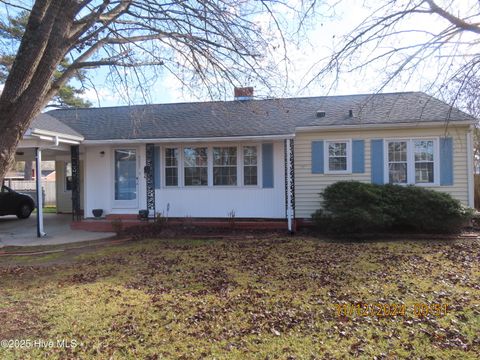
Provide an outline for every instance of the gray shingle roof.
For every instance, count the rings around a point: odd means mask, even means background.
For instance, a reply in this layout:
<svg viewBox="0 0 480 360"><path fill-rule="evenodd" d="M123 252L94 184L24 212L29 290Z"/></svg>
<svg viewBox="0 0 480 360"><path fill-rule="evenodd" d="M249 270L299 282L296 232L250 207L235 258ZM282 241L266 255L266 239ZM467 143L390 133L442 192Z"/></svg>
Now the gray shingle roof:
<svg viewBox="0 0 480 360"><path fill-rule="evenodd" d="M285 135L294 133L297 126L336 126L347 125L411 123L473 121L473 117L439 100L420 92L405 92L400 93L277 99L241 101L182 103L151 105L125 106L101 108L54 110L47 113L90 140L137 139L221 137L271 135ZM325 111L325 117L316 117L317 111ZM353 110L354 117L349 117L349 110Z"/></svg>
<svg viewBox="0 0 480 360"><path fill-rule="evenodd" d="M68 126L63 121L56 118L46 113L42 113L35 117L30 126L31 129L37 129L41 130L54 132L73 136L82 137L82 135Z"/></svg>

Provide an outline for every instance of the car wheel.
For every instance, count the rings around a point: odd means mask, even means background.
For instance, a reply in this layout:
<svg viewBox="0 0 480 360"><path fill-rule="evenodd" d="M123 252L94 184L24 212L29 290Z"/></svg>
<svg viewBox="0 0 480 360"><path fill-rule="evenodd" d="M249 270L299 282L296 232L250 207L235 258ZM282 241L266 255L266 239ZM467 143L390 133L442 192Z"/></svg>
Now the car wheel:
<svg viewBox="0 0 480 360"><path fill-rule="evenodd" d="M24 219L28 218L33 210L30 205L25 203L20 206L17 213L17 217L20 219Z"/></svg>

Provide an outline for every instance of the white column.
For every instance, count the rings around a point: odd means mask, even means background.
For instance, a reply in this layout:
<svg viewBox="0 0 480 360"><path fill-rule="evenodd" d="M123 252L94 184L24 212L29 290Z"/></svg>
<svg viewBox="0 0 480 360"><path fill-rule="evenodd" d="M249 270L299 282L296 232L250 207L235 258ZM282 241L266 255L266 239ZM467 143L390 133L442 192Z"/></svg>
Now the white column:
<svg viewBox="0 0 480 360"><path fill-rule="evenodd" d="M292 198L291 187L292 183L291 172L291 152L290 154L291 140L287 138L286 143L286 161L287 173L286 180L287 192L286 190L287 196L287 211L288 231L292 233L292 218L293 214L292 203Z"/></svg>
<svg viewBox="0 0 480 360"><path fill-rule="evenodd" d="M37 215L37 237L42 237L46 235L44 231L43 214L43 194L42 190L41 171L41 148L35 148L35 152L36 168L35 172L36 178L36 193Z"/></svg>

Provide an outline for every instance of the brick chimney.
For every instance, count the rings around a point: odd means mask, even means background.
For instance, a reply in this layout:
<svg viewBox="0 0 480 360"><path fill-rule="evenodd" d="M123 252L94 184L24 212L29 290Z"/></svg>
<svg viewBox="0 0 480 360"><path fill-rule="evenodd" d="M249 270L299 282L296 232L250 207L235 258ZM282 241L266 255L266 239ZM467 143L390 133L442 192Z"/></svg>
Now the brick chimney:
<svg viewBox="0 0 480 360"><path fill-rule="evenodd" d="M239 101L241 101L252 100L254 95L254 88L252 87L235 87L234 90L234 100Z"/></svg>

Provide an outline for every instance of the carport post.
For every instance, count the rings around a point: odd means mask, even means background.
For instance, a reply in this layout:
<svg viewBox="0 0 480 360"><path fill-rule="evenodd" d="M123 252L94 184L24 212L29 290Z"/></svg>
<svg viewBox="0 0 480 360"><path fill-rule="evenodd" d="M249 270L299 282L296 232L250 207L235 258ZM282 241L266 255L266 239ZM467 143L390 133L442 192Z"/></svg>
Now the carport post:
<svg viewBox="0 0 480 360"><path fill-rule="evenodd" d="M44 231L43 216L43 198L41 178L41 149L37 147L35 149L36 171L35 169L36 181L36 194L37 216L37 237L42 237L46 235Z"/></svg>

